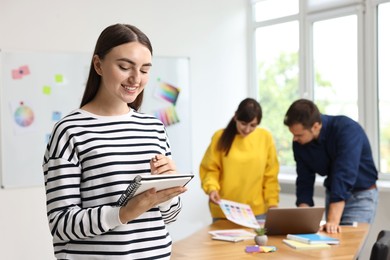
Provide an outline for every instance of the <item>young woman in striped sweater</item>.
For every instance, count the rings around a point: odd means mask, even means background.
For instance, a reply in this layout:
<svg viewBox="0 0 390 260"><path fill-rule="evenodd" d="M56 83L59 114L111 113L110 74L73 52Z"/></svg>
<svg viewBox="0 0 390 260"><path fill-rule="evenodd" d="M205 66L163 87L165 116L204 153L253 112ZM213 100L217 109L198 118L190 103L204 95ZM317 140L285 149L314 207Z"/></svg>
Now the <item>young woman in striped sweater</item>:
<svg viewBox="0 0 390 260"><path fill-rule="evenodd" d="M147 36L133 25L115 24L104 29L97 41L85 90L80 107L62 119L54 126L44 157L43 167L47 201L47 216L52 236L55 256L59 259L169 259L171 252L171 239L165 224L175 221L181 209L179 194L185 192L186 188L178 187L157 192L153 189L134 197L123 207L116 206L116 202L131 180L137 175L175 173L175 165L171 158L171 151L164 125L154 117L137 112L142 102L144 90L152 64L152 46Z"/></svg>

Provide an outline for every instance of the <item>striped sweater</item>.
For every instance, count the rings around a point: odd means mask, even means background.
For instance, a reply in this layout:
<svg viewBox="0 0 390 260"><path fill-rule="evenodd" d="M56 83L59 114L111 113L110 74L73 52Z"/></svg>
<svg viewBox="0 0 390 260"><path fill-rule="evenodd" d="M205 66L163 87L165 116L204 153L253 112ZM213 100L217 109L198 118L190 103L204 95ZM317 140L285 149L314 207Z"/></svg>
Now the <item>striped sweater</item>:
<svg viewBox="0 0 390 260"><path fill-rule="evenodd" d="M131 180L138 174L150 174L150 159L157 154L171 155L168 138L163 124L156 118L134 111L122 116L99 116L77 109L57 123L54 127L44 157L43 168L45 183L47 203L47 214L50 230L53 237L54 255L59 259L169 259L171 252L171 239L165 224L175 221L177 216L181 209L180 197L175 198L169 203L165 203L146 212L134 220L126 224L122 224L119 219L119 208L114 205Z"/></svg>

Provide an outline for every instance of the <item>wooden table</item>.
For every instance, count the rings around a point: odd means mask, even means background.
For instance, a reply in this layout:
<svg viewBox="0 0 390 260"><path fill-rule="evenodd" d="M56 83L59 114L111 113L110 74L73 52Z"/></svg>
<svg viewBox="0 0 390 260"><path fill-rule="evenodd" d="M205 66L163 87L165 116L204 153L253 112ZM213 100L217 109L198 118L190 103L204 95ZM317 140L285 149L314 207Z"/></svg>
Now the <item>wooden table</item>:
<svg viewBox="0 0 390 260"><path fill-rule="evenodd" d="M268 236L268 245L277 247L276 252L266 253L246 253L244 248L248 245L254 245L254 241L248 240L235 243L231 242L212 240L208 231L212 230L227 229L242 229L243 227L226 220L220 220L207 227L203 228L187 238L173 243L172 255L171 260L196 260L249 259L259 258L266 259L283 259L281 260L292 259L302 260L311 259L349 259L347 260L356 259L360 251L363 246L369 231L369 224L363 223L359 223L357 227L342 227L342 233L334 234L325 234L329 236L339 238L341 243L338 245L333 245L329 248L325 249L318 249L300 250L294 249L281 242L287 236Z"/></svg>

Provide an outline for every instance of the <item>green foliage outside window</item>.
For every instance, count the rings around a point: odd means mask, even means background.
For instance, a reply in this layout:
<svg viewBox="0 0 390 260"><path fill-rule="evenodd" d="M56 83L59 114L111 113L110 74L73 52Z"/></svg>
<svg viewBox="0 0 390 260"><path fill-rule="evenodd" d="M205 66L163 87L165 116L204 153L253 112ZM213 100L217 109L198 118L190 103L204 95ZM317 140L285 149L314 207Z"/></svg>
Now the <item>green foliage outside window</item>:
<svg viewBox="0 0 390 260"><path fill-rule="evenodd" d="M266 128L271 131L276 145L280 165L293 166L295 162L294 161L292 151L291 149L292 137L287 128L283 123L284 115L291 103L299 97L299 71L298 54L296 53L291 54L283 53L272 63L258 63L258 74L259 100L262 106L263 112L262 127Z"/></svg>
<svg viewBox="0 0 390 260"><path fill-rule="evenodd" d="M283 123L285 113L293 101L299 98L299 60L298 53L283 53L272 63L267 63L263 62L258 64L258 78L259 98L263 111L263 117L261 126L270 130L273 136L277 149L280 165L287 166L295 166L291 145L292 143L292 136L287 127ZM316 88L330 88L332 87L330 82L322 79L320 74L316 72ZM316 102L321 112L325 110L326 106L331 102L327 100L319 100Z"/></svg>

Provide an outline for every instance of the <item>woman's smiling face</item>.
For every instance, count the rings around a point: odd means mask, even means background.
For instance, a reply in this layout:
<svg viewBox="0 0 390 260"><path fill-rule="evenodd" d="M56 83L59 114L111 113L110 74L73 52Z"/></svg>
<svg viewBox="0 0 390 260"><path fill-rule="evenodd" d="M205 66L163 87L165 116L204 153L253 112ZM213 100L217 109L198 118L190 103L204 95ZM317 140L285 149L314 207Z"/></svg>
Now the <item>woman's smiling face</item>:
<svg viewBox="0 0 390 260"><path fill-rule="evenodd" d="M123 102L127 104L132 103L143 90L149 79L149 71L151 67L152 55L148 48L138 42L131 42L114 47L102 60L96 54L94 57L94 66L96 71L101 77L101 81L99 90L107 99L105 100L109 103Z"/></svg>

